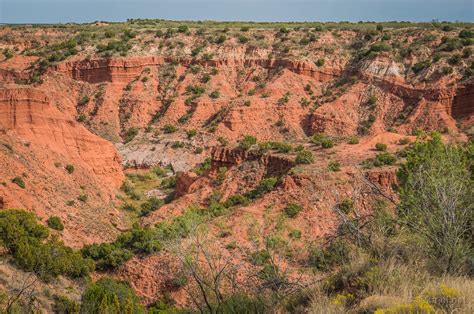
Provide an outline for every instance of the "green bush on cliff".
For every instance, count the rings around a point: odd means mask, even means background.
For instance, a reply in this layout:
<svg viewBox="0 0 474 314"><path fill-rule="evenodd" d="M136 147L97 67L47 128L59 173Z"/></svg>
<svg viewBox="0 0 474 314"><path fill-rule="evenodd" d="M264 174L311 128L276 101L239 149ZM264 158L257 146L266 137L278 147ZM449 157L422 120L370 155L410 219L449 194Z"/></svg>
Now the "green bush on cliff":
<svg viewBox="0 0 474 314"><path fill-rule="evenodd" d="M138 135L139 129L135 127L131 127L126 131L124 139L124 143L127 143L131 141Z"/></svg>
<svg viewBox="0 0 474 314"><path fill-rule="evenodd" d="M11 182L16 184L17 185L21 188L23 189L27 186L26 185L23 179L19 176L16 177L11 180Z"/></svg>
<svg viewBox="0 0 474 314"><path fill-rule="evenodd" d="M257 143L257 139L253 136L249 135L245 135L244 138L239 141L239 147L245 150L248 150L251 146L256 144Z"/></svg>
<svg viewBox="0 0 474 314"><path fill-rule="evenodd" d="M269 177L261 180L256 187L252 190L244 194L244 196L251 199L255 199L273 190L278 182L278 178L276 177Z"/></svg>
<svg viewBox="0 0 474 314"><path fill-rule="evenodd" d="M310 164L314 162L314 160L313 156L311 152L306 150L301 150L303 151L298 152L295 160L297 164Z"/></svg>
<svg viewBox="0 0 474 314"><path fill-rule="evenodd" d="M64 230L64 226L60 218L56 216L51 216L47 221L47 225L52 229L60 231Z"/></svg>
<svg viewBox="0 0 474 314"><path fill-rule="evenodd" d="M283 210L287 217L288 216L289 218L293 218L297 216L302 209L303 208L299 205L294 203L289 203Z"/></svg>

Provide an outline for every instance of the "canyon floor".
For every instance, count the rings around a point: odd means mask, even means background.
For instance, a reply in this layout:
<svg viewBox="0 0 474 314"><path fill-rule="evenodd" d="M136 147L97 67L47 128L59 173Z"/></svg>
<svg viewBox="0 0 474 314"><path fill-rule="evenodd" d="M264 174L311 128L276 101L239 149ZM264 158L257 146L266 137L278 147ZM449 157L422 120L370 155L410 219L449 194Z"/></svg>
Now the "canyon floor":
<svg viewBox="0 0 474 314"><path fill-rule="evenodd" d="M134 19L126 23L0 26L0 209L15 208L33 212L44 225L50 217L59 217L65 229L51 232L75 250L89 245L114 242L119 235L134 228L159 229L161 248L150 253L140 251L116 266L95 270L93 279L109 276L128 282L145 306L164 299L181 308L194 306L193 294L188 291L194 284L183 279L182 260L193 253L206 266L210 256L232 269L232 286L227 281L225 289L252 290L250 281L262 288L260 253L271 251L269 258L280 267L290 282L306 288L322 275L307 265L309 247L326 243L339 232L344 219L370 217L377 207L393 211L398 201L397 168L404 162L409 145L437 130L445 143L466 143L474 137L474 38L471 24L440 24L370 23L288 24L186 23ZM0 288L12 290L11 276L24 277L25 273L5 263ZM71 283L64 279L52 284L57 291L66 285L75 286L70 297L78 301L85 282ZM41 309L50 312L52 304L40 293ZM352 310L369 301L370 295L346 306ZM47 289L41 283L37 291Z"/></svg>

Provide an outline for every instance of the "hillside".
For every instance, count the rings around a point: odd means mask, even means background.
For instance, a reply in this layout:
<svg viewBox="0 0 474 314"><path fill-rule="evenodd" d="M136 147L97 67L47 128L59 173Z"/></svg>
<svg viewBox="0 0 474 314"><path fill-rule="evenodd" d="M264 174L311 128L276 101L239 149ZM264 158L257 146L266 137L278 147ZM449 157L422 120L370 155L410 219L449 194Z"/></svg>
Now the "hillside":
<svg viewBox="0 0 474 314"><path fill-rule="evenodd" d="M48 218L58 217L65 228L50 232L94 262L93 279L109 276L128 282L143 305L168 306L214 311L197 289L220 270L226 276L219 287L208 285L210 302L224 303L223 292L265 296L267 310L315 312L331 308L336 312L372 313L370 309L409 304L427 289L452 284L455 291L474 288L470 275L446 278L402 264L396 266L404 277L424 273L418 288L406 285L404 291L396 291L397 282L385 289L348 281L340 288L314 292L315 285L349 264L362 281L368 273L390 268L387 262L401 263L388 246L412 251L414 243L405 244L401 227L397 238L385 239L371 228L380 210L393 219L406 202L407 187L397 171L413 158L410 152L420 145L454 145L472 164L472 139L474 135L474 35L471 24L447 23L290 23L178 22L155 20L131 20L126 23L107 23L52 25L3 25L0 31L0 209L18 208L34 213L40 223L48 225ZM359 240L346 239L352 253L340 255L332 265L321 266L318 254L342 254L332 239L356 234ZM365 236L381 255L376 258L360 242ZM325 294L326 304L317 304L318 293ZM39 307L51 312L51 304L43 300ZM473 299L464 298L464 309L472 305ZM370 236L386 240L385 247ZM84 290L82 281L75 289Z"/></svg>

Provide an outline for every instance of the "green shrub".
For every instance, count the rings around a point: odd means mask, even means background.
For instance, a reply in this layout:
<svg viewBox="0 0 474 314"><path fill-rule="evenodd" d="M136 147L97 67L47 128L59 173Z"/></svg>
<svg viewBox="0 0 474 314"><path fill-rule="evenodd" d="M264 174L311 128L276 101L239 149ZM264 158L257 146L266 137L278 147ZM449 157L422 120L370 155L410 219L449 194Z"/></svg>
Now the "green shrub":
<svg viewBox="0 0 474 314"><path fill-rule="evenodd" d="M417 74L423 70L429 67L430 66L430 62L428 61L421 61L423 62L419 62L412 66L412 69L415 74Z"/></svg>
<svg viewBox="0 0 474 314"><path fill-rule="evenodd" d="M274 177L268 177L270 178L265 178L261 180L255 189L248 193L249 194L245 196L250 196L250 198L255 198L259 197L264 194L272 191L275 187L278 182L278 178Z"/></svg>
<svg viewBox="0 0 474 314"><path fill-rule="evenodd" d="M212 159L210 158L206 158L202 163L198 165L194 171L197 175L201 175L208 170L210 170L212 165Z"/></svg>
<svg viewBox="0 0 474 314"><path fill-rule="evenodd" d="M203 148L201 147L197 147L194 152L194 154L201 154L203 152Z"/></svg>
<svg viewBox="0 0 474 314"><path fill-rule="evenodd" d="M325 149L333 148L334 144L333 140L329 138L326 138L321 141L321 147Z"/></svg>
<svg viewBox="0 0 474 314"><path fill-rule="evenodd" d="M208 83L211 79L211 75L207 73L203 74L201 81L201 82L205 84L206 83Z"/></svg>
<svg viewBox="0 0 474 314"><path fill-rule="evenodd" d="M177 129L174 125L170 124L165 124L162 129L164 133L169 134L173 133L177 131Z"/></svg>
<svg viewBox="0 0 474 314"><path fill-rule="evenodd" d="M348 144L353 145L359 144L359 139L356 137L350 137L348 140Z"/></svg>
<svg viewBox="0 0 474 314"><path fill-rule="evenodd" d="M124 142L127 143L131 141L137 136L139 131L138 128L134 127L131 127L126 131L124 139Z"/></svg>
<svg viewBox="0 0 474 314"><path fill-rule="evenodd" d="M325 60L323 59L318 59L315 63L315 64L317 67L321 67L325 64Z"/></svg>
<svg viewBox="0 0 474 314"><path fill-rule="evenodd" d="M217 140L220 144L222 146L226 146L230 143L229 142L225 137L218 137Z"/></svg>
<svg viewBox="0 0 474 314"><path fill-rule="evenodd" d="M267 141L265 142L259 143L259 146L260 150L265 151L270 150L268 149L276 150L280 153L287 153L291 152L293 148L290 144L282 142L271 141Z"/></svg>
<svg viewBox="0 0 474 314"><path fill-rule="evenodd" d="M209 95L210 98L214 99L218 99L220 96L220 92L216 90L216 91L211 92Z"/></svg>
<svg viewBox="0 0 474 314"><path fill-rule="evenodd" d="M71 174L73 173L75 169L74 165L70 164L67 164L65 168L68 173Z"/></svg>
<svg viewBox="0 0 474 314"><path fill-rule="evenodd" d="M239 194L235 194L231 196L224 202L224 206L228 208L237 205L247 205L249 201L247 197L243 195Z"/></svg>
<svg viewBox="0 0 474 314"><path fill-rule="evenodd" d="M51 216L47 221L47 225L52 229L60 231L64 230L64 226L60 218L56 216Z"/></svg>
<svg viewBox="0 0 474 314"><path fill-rule="evenodd" d="M219 167L216 177L213 183L217 185L221 185L224 181L226 177L227 167Z"/></svg>
<svg viewBox="0 0 474 314"><path fill-rule="evenodd" d="M204 94L205 92L205 88L202 86L197 86L199 85L193 86L195 85L190 85L186 87L186 92L192 94L196 97L198 97Z"/></svg>
<svg viewBox="0 0 474 314"><path fill-rule="evenodd" d="M176 185L176 176L172 176L163 179L160 184L160 187L164 189L171 189L175 187Z"/></svg>
<svg viewBox="0 0 474 314"><path fill-rule="evenodd" d="M289 203L283 210L285 213L287 217L292 218L296 217L302 209L303 208L299 205L294 203Z"/></svg>
<svg viewBox="0 0 474 314"><path fill-rule="evenodd" d="M251 146L256 144L257 142L257 141L256 137L249 135L245 135L244 138L239 141L239 147L245 150L248 150Z"/></svg>
<svg viewBox="0 0 474 314"><path fill-rule="evenodd" d="M311 138L311 142L317 145L321 145L322 141L327 138L329 137L322 133L315 133Z"/></svg>
<svg viewBox="0 0 474 314"><path fill-rule="evenodd" d="M90 100L89 96L86 95L84 96L78 101L78 105L81 106L86 105Z"/></svg>
<svg viewBox="0 0 474 314"><path fill-rule="evenodd" d="M374 165L376 166L387 165L391 165L395 163L396 161L396 157L393 155L387 152L383 152L378 154L377 154L375 158L375 162Z"/></svg>
<svg viewBox="0 0 474 314"><path fill-rule="evenodd" d="M308 262L309 266L313 267L321 271L330 271L333 267L344 264L348 260L349 256L349 250L348 245L342 239L337 239L332 241L328 247L313 246L309 249L308 256Z"/></svg>
<svg viewBox="0 0 474 314"><path fill-rule="evenodd" d="M175 149L182 148L184 147L184 143L180 141L175 141L171 146L171 148Z"/></svg>
<svg viewBox="0 0 474 314"><path fill-rule="evenodd" d="M47 228L37 223L33 213L19 210L9 209L0 211L0 237L1 241L0 244L6 248L10 253L14 254L19 250L19 246L26 243L36 246L39 246L43 240L44 240L49 236L49 232Z"/></svg>
<svg viewBox="0 0 474 314"><path fill-rule="evenodd" d="M100 270L108 270L113 269L121 265L126 261L133 257L133 253L138 254L143 253L150 254L158 251L161 249L162 245L157 236L157 230L147 227L141 227L135 224L132 229L124 232L112 243L107 243L87 245L80 250L83 256L94 260L96 264L96 268Z"/></svg>
<svg viewBox="0 0 474 314"><path fill-rule="evenodd" d="M302 234L303 233L299 230L291 230L288 234L288 235L290 239L294 239L296 240L301 238Z"/></svg>
<svg viewBox="0 0 474 314"><path fill-rule="evenodd" d="M84 194L82 194L78 196L77 199L82 202L85 203L86 203L88 199L88 195Z"/></svg>
<svg viewBox="0 0 474 314"><path fill-rule="evenodd" d="M295 160L297 164L309 164L314 162L314 158L311 152L306 150L303 150L298 152Z"/></svg>
<svg viewBox="0 0 474 314"><path fill-rule="evenodd" d="M370 96L367 102L367 103L369 106L370 107L374 107L377 103L378 99L375 95L371 95L373 96Z"/></svg>
<svg viewBox="0 0 474 314"><path fill-rule="evenodd" d="M84 259L79 253L64 245L60 240L55 237L47 239L49 235L48 229L37 223L34 214L19 210L4 210L0 212L0 242L13 257L16 266L23 270L35 272L42 280L48 281L60 275L68 276L73 278L78 277L83 277L93 270L93 263L88 259Z"/></svg>
<svg viewBox="0 0 474 314"><path fill-rule="evenodd" d="M145 310L139 302L139 298L135 294L132 288L124 282L120 282L110 278L107 277L99 279L96 283L89 284L82 296L81 301L81 313L145 313Z"/></svg>
<svg viewBox="0 0 474 314"><path fill-rule="evenodd" d="M198 55L202 50L202 47L196 47L191 50L191 55L194 57Z"/></svg>
<svg viewBox="0 0 474 314"><path fill-rule="evenodd" d="M448 59L448 62L449 64L454 66L455 65L459 65L461 63L462 59L461 55L456 54L452 56Z"/></svg>
<svg viewBox="0 0 474 314"><path fill-rule="evenodd" d="M107 38L112 38L116 36L114 35L116 35L114 31L110 30L106 30L104 33L104 37Z"/></svg>
<svg viewBox="0 0 474 314"><path fill-rule="evenodd" d="M349 198L345 199L341 202L338 205L339 210L341 210L344 214L348 214L352 212L354 205L352 199L347 199Z"/></svg>
<svg viewBox="0 0 474 314"><path fill-rule="evenodd" d="M441 70L441 73L444 75L449 75L453 73L454 71L452 67L448 66L443 66Z"/></svg>
<svg viewBox="0 0 474 314"><path fill-rule="evenodd" d="M404 137L400 139L399 142L400 145L406 145L410 143L411 142L409 138L408 137Z"/></svg>
<svg viewBox="0 0 474 314"><path fill-rule="evenodd" d="M420 238L431 270L440 274L469 274L472 270L472 257L474 252L471 229L473 222L472 212L474 208L473 187L474 170L473 163L473 144L463 145L444 145L440 134L433 132L431 141L418 141L411 145L407 152L407 162L400 167L398 173L400 196L400 202L397 209L399 222L407 228L412 235ZM449 216L449 224L445 221Z"/></svg>
<svg viewBox="0 0 474 314"><path fill-rule="evenodd" d="M75 119L79 122L83 122L87 120L87 116L84 114L79 114L77 118Z"/></svg>
<svg viewBox="0 0 474 314"><path fill-rule="evenodd" d="M178 32L182 33L186 33L188 31L189 27L187 25L183 24L184 25L179 25L178 28Z"/></svg>
<svg viewBox="0 0 474 314"><path fill-rule="evenodd" d="M113 269L121 265L126 261L132 258L133 254L130 250L111 244L105 243L107 244L94 244L86 246L81 249L81 252L84 257L93 259L96 265L96 269L101 270L106 270Z"/></svg>
<svg viewBox="0 0 474 314"><path fill-rule="evenodd" d="M6 60L11 59L13 57L13 53L9 50L7 49L3 51L3 54Z"/></svg>
<svg viewBox="0 0 474 314"><path fill-rule="evenodd" d="M54 313L63 314L79 314L80 312L80 307L78 303L66 297L56 295L55 297L54 295L54 300L53 309Z"/></svg>
<svg viewBox="0 0 474 314"><path fill-rule="evenodd" d="M300 44L303 45L308 45L310 42L311 41L307 38L303 38L300 40Z"/></svg>
<svg viewBox="0 0 474 314"><path fill-rule="evenodd" d="M240 44L244 44L248 42L249 40L249 38L245 36L241 35L238 36L238 41Z"/></svg>
<svg viewBox="0 0 474 314"><path fill-rule="evenodd" d="M253 265L261 266L267 263L271 257L268 251L266 250L258 250L260 251L253 252L250 256L250 260Z"/></svg>
<svg viewBox="0 0 474 314"><path fill-rule="evenodd" d="M151 212L155 211L161 207L164 203L164 201L155 197L150 197L145 203L141 204L141 210L139 215L143 217L144 216L148 216Z"/></svg>
<svg viewBox="0 0 474 314"><path fill-rule="evenodd" d="M219 303L219 309L220 313L246 313L248 314L253 313L258 314L262 314L267 312L267 307L263 301L257 298L252 298L245 294L235 294L226 297L220 305Z"/></svg>
<svg viewBox="0 0 474 314"><path fill-rule="evenodd" d="M227 39L227 38L224 34L220 34L222 35L217 36L214 41L215 44L223 44Z"/></svg>
<svg viewBox="0 0 474 314"><path fill-rule="evenodd" d="M14 178L11 181L11 182L16 184L17 185L21 188L23 189L27 186L26 185L24 181L21 177L18 176Z"/></svg>
<svg viewBox="0 0 474 314"><path fill-rule="evenodd" d="M189 139L190 139L197 135L197 131L194 129L190 129L192 130L188 130L187 129L186 134L188 138Z"/></svg>
<svg viewBox="0 0 474 314"><path fill-rule="evenodd" d="M378 43L373 44L370 48L369 52L373 52L375 53L382 52L386 52L391 51L391 46L387 44L382 42L378 42Z"/></svg>
<svg viewBox="0 0 474 314"><path fill-rule="evenodd" d="M472 30L468 29L465 29L461 30L459 34L459 38L474 38L474 32Z"/></svg>
<svg viewBox="0 0 474 314"><path fill-rule="evenodd" d="M382 143L376 143L375 145L375 149L378 151L386 151L387 149L387 145Z"/></svg>
<svg viewBox="0 0 474 314"><path fill-rule="evenodd" d="M334 161L330 161L328 165L328 170L332 172L336 172L340 171L340 162L335 160Z"/></svg>

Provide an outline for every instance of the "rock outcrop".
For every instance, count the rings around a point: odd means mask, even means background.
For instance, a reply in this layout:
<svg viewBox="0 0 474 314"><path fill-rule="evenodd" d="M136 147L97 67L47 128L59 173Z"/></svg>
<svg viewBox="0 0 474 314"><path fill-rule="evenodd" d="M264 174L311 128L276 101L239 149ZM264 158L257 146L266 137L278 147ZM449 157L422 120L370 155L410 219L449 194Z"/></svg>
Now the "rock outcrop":
<svg viewBox="0 0 474 314"><path fill-rule="evenodd" d="M69 245L80 246L86 243L109 240L117 233L112 224L122 225L122 217L112 206L116 191L123 179L120 158L112 144L91 133L83 126L59 111L50 101L45 93L35 88L10 86L0 89L0 128L3 132L0 136L0 141L5 144L1 152L0 176L4 181L0 188L3 208L22 208L33 211L44 220L53 215L60 216L67 228L63 234L63 238ZM23 186L14 183L14 178L21 178Z"/></svg>

